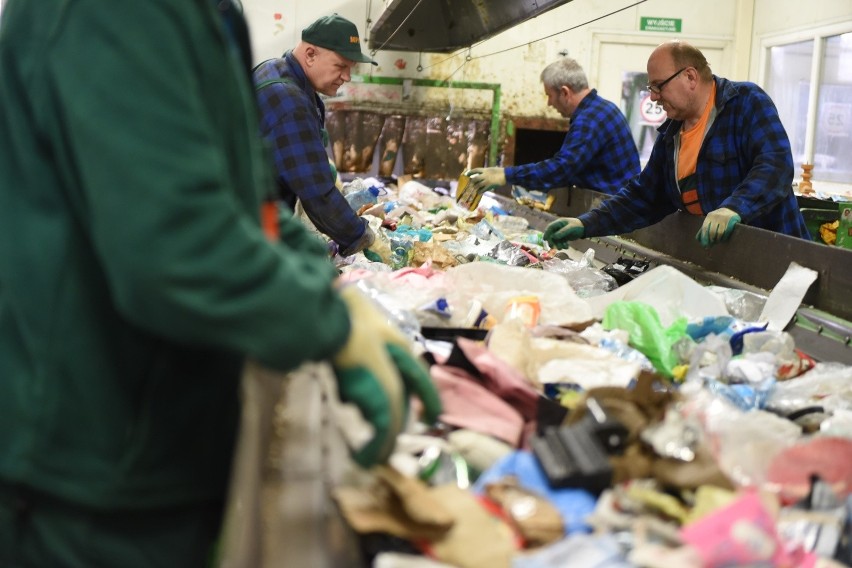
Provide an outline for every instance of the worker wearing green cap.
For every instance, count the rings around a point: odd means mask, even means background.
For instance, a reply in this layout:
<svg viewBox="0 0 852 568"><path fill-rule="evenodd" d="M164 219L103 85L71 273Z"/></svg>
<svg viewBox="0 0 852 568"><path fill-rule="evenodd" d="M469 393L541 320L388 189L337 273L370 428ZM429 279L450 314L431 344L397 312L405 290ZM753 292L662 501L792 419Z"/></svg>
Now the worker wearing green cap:
<svg viewBox="0 0 852 568"><path fill-rule="evenodd" d="M335 176L329 167L326 147L328 140L324 127L325 107L320 95L333 96L343 84L351 80L351 72L357 63L376 63L361 51L357 27L347 19L335 14L319 18L303 30L299 44L282 57L265 61L256 67L253 74L261 116L261 133L272 150L278 198L295 210L297 203L317 229L337 243L340 254L346 256L362 250L371 245L375 237L367 222L354 212L335 184Z"/></svg>

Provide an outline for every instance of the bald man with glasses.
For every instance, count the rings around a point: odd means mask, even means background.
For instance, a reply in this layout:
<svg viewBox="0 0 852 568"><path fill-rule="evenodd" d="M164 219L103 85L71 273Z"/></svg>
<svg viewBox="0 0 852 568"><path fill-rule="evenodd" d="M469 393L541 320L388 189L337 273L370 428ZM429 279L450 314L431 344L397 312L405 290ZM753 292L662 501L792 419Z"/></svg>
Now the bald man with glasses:
<svg viewBox="0 0 852 568"><path fill-rule="evenodd" d="M650 97L666 111L667 119L658 129L659 134L646 167L612 198L577 218L561 218L549 225L544 236L554 247L565 248L574 239L627 233L656 223L677 210L705 218L696 238L705 248L728 239L737 224L742 223L806 239L810 237L792 190L793 164L790 143L772 100L759 86L748 82L735 82L713 75L702 52L684 41L663 43L653 51L647 63Z"/></svg>

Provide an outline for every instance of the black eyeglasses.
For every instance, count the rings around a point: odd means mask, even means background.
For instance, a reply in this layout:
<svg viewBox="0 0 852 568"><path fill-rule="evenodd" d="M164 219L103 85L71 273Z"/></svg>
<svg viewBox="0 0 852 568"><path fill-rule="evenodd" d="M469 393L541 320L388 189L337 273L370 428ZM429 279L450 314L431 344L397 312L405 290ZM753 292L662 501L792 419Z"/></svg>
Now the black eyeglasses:
<svg viewBox="0 0 852 568"><path fill-rule="evenodd" d="M673 80L674 78L682 72L688 68L684 67L679 70L672 75L668 78L661 82L657 84L647 84L647 90L654 94L659 95L666 84Z"/></svg>

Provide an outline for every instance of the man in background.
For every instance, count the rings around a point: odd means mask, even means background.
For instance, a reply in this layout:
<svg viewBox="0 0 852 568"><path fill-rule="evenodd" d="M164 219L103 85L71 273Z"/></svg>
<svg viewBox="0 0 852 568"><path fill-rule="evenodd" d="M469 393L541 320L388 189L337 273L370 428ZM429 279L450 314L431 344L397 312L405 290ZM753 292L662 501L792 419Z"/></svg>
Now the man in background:
<svg viewBox="0 0 852 568"><path fill-rule="evenodd" d="M616 105L600 97L595 89L590 89L584 71L574 59L563 58L547 66L540 74L549 105L569 120L569 127L561 147L555 156L537 163L504 167L476 168L468 172L473 187L480 192L509 183L522 186L527 189L543 190L574 186L614 194L640 171L639 157L627 120Z"/></svg>
<svg viewBox="0 0 852 568"><path fill-rule="evenodd" d="M806 239L810 238L792 190L793 166L790 144L773 102L761 88L752 83L731 81L714 75L701 51L685 42L675 41L661 44L651 54L647 66L651 98L667 112L667 120L662 124L649 161L639 176L629 181L617 195L577 218L563 218L549 224L544 237L554 246L565 248L572 239L627 233L656 223L677 210L705 218L696 238L705 248L727 240L737 224L742 223Z"/></svg>
<svg viewBox="0 0 852 568"><path fill-rule="evenodd" d="M365 221L354 212L335 184L336 172L330 169L326 148L329 138L325 129L325 107L320 95L334 96L343 84L350 81L352 70L357 63L377 63L361 52L357 27L347 19L336 14L320 18L303 30L299 44L280 58L268 60L258 65L253 74L261 116L261 133L272 150L278 197L295 210L297 201L315 227L338 244L340 255L347 256L367 248L376 237Z"/></svg>

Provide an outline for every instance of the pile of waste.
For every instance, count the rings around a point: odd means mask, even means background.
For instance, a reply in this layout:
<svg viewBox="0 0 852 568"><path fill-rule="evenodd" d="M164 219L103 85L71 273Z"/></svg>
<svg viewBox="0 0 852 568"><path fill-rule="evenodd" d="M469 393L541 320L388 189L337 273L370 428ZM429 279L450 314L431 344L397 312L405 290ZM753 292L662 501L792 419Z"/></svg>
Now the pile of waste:
<svg viewBox="0 0 852 568"><path fill-rule="evenodd" d="M545 567L652 566L666 567L777 566L839 566L852 564L852 366L816 361L798 349L769 298L738 290L702 285L673 268L624 258L606 267L595 261L592 251L553 251L524 218L509 215L485 195L474 212L458 206L452 191L410 181L398 188L360 178L343 187L345 195L366 190L371 197L350 201L378 234L367 254L333 258L343 277L374 299L423 352L445 408L439 424L427 427L414 422L399 438L391 462L333 490L335 500L375 566Z"/></svg>

